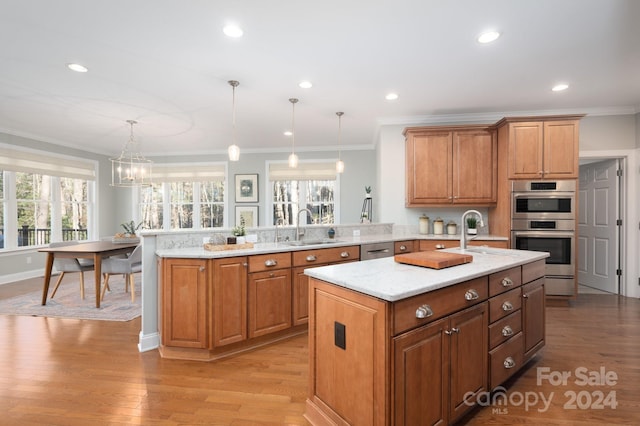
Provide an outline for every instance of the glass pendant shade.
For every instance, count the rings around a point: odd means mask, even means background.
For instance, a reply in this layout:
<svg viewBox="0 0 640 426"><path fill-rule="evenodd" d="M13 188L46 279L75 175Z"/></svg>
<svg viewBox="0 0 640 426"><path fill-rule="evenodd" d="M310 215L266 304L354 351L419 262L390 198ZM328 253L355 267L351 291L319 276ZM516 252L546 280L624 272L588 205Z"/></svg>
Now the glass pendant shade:
<svg viewBox="0 0 640 426"><path fill-rule="evenodd" d="M231 80L227 82L232 86L233 97L232 98L232 144L228 148L228 153L229 161L239 161L240 153L240 149L236 143L236 137L235 114L235 88L239 85L239 81Z"/></svg>
<svg viewBox="0 0 640 426"><path fill-rule="evenodd" d="M341 160L337 160L336 163L336 172L339 173L343 173L345 168L344 162Z"/></svg>
<svg viewBox="0 0 640 426"><path fill-rule="evenodd" d="M152 161L145 158L139 151L138 145L133 136L133 125L138 123L133 120L127 120L131 127L130 139L125 145L120 155L116 158L111 158L112 168L112 181L111 186L122 187L151 186L152 165Z"/></svg>
<svg viewBox="0 0 640 426"><path fill-rule="evenodd" d="M294 153L293 153L289 155L288 160L288 164L290 168L296 168L298 165L299 160L297 155Z"/></svg>

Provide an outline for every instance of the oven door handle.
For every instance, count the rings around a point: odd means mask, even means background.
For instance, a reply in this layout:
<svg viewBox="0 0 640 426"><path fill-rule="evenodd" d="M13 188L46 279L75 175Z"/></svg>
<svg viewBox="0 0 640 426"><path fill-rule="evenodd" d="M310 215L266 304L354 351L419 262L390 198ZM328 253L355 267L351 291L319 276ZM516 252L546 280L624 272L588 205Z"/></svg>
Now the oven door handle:
<svg viewBox="0 0 640 426"><path fill-rule="evenodd" d="M575 237L575 232L562 232L549 230L547 231L512 231L513 237L536 237L557 238L571 238Z"/></svg>

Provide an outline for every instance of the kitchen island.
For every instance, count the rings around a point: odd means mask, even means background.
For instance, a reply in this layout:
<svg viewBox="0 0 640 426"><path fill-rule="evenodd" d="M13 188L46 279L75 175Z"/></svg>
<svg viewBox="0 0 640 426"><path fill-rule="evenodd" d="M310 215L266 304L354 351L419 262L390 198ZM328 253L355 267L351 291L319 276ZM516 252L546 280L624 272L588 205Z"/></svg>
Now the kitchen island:
<svg viewBox="0 0 640 426"><path fill-rule="evenodd" d="M314 425L347 424L387 425L450 424L458 420L474 406L478 397L500 385L522 367L544 346L544 267L548 253L473 247L462 252L474 256L471 263L438 270L398 263L388 258L307 269L305 273L310 277L309 327L310 383L305 417ZM461 253L461 249L450 249L445 252Z"/></svg>

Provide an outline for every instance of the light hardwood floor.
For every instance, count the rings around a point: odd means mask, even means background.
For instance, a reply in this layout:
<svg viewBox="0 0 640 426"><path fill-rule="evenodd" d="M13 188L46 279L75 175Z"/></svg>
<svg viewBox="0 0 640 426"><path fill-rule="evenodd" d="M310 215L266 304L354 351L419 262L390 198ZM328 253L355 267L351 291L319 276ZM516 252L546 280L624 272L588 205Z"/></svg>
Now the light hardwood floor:
<svg viewBox="0 0 640 426"><path fill-rule="evenodd" d="M166 360L159 357L157 351L138 353L137 346L140 319L125 323L4 316L0 316L0 425L137 425L306 425L303 416L308 374L308 349L306 336L301 336L247 353L212 363ZM640 424L640 300L607 295L581 295L570 307L548 307L547 312L547 346L523 373L506 385L507 405L480 407L461 423L472 425L494 424L573 425ZM618 375L616 385L579 386L575 375L577 367L584 367L588 373L600 372L601 367ZM537 373L541 367L553 372L571 372L566 385L551 385L546 379L537 384ZM615 391L616 408L595 409L585 403L598 400L598 392L608 393ZM533 393L553 400L547 410L540 401L528 408L519 403L519 395L528 396L532 402ZM564 406L570 401L571 392L581 395L575 410Z"/></svg>

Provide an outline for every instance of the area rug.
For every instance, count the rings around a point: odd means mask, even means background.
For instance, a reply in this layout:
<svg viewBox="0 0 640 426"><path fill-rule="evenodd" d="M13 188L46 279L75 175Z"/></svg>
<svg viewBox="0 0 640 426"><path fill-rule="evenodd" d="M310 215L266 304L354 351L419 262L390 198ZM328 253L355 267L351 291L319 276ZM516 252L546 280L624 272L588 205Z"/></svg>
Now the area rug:
<svg viewBox="0 0 640 426"><path fill-rule="evenodd" d="M114 321L129 321L141 315L141 304L140 275L136 276L136 301L131 303L131 294L124 291L124 278L120 275L112 275L109 281L110 291L106 292L99 309L95 305L95 287L92 273L85 273L85 299L81 299L78 274L66 274L54 298L50 298L58 276L52 276L46 305L41 305L42 297L42 288L22 295L0 300L0 314L9 315L35 316Z"/></svg>

